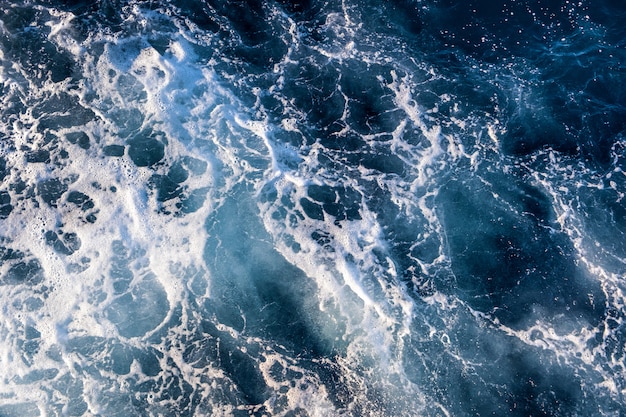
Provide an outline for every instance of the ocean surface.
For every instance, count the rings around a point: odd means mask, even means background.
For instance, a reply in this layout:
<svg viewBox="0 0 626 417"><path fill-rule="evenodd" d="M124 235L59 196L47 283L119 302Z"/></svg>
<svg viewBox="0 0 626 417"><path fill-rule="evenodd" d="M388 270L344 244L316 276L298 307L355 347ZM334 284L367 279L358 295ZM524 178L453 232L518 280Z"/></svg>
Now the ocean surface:
<svg viewBox="0 0 626 417"><path fill-rule="evenodd" d="M0 417L73 416L131 417L138 416L626 416L626 3L622 0L467 0L182 0L0 1Z"/></svg>

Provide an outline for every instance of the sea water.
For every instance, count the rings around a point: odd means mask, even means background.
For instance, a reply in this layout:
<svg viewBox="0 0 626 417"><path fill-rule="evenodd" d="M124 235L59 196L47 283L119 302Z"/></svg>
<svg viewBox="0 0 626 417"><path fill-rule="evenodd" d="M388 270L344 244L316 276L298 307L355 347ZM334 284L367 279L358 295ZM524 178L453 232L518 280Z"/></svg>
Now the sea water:
<svg viewBox="0 0 626 417"><path fill-rule="evenodd" d="M552 1L306 0L100 1L2 0L0 10L0 416L626 416L626 172L626 3L613 0Z"/></svg>

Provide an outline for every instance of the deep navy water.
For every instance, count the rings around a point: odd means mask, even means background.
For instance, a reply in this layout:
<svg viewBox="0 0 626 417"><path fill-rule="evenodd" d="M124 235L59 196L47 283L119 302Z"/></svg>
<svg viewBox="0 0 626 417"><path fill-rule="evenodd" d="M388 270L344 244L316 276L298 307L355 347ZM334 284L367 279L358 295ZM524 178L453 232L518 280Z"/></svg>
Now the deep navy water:
<svg viewBox="0 0 626 417"><path fill-rule="evenodd" d="M553 1L345 0L0 1L0 417L71 416L626 416L626 2L614 0Z"/></svg>

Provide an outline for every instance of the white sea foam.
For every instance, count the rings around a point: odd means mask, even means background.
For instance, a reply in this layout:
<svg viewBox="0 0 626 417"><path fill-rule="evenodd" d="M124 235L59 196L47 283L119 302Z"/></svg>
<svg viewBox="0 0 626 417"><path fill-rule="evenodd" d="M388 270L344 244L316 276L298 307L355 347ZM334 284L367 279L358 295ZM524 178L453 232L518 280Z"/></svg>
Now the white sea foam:
<svg viewBox="0 0 626 417"><path fill-rule="evenodd" d="M266 89L254 86L249 93L258 100L249 110L223 82L228 79L241 88L247 81L214 69L223 57L199 58L196 47L212 45L214 36L175 16L175 9L145 11L137 4L124 9L125 24L141 30L130 34L93 33L77 42L72 14L52 10L47 39L74 59L81 81L35 84L26 69L8 62L0 48L0 81L6 94L0 100L4 109L20 102L32 108L58 94L97 115L88 121L51 129L61 144L50 151L53 163L29 163L22 149L44 149L43 118L30 111L15 112L0 123L0 153L10 167L6 183L25 182L33 197L10 190L13 211L9 221L2 220L2 245L40 263L43 279L31 286L2 285L0 337L7 341L0 349L0 396L26 415L68 414L70 400L80 398L88 415L112 414L116 403L130 410L132 396L153 415L165 415L177 408L163 382L191 386L197 402L196 415L230 415L241 412L283 415L302 407L310 415L408 415L415 413L454 415L446 405L431 399L444 397L436 386L446 379L446 365L464 377L490 367L463 337L468 328L481 330L471 341L501 352L519 341L548 363L553 360L594 376L588 384L618 400L624 396L623 358L602 342L615 335L607 319L596 328L575 322L538 320L522 328L503 325L488 312L475 310L457 294L437 200L448 176L474 176L490 191L494 185L482 175L519 169L499 153L507 132L492 115L464 115L452 94L436 94L440 103L425 108L418 97L439 74L427 65L396 69L379 77L380 87L390 95L399 115L391 132L360 134L350 123L349 96L338 83L335 91L346 103L334 139L354 133L373 149L388 149L403 162L406 172L384 172L348 162L311 135L307 117L283 92L302 54L317 53L324 65L389 64L393 59L363 47L359 35L364 29L353 9L345 2L323 20L318 32L328 42L304 44L298 23L274 6L265 6L286 30L287 53L271 69L277 83ZM323 313L329 321L311 324L322 344L334 347L333 357L309 359L248 330L242 311L243 329L220 322L207 306L213 301L215 280L207 271L206 242L235 247L239 244L208 233L204 221L235 195L257 208L265 231L245 230L252 241L269 233L271 246L315 283L310 317ZM590 179L582 166L569 166L557 153L540 151L522 166L552 201L557 226L572 242L578 263L601 284L608 304L624 312L623 257L612 253L589 234L577 195L579 189L612 190L619 204L625 192L617 153L612 177ZM231 352L244 354L272 394L260 404L247 404L236 379L222 364L230 359L219 350L227 342ZM347 219L336 218L308 195L312 185L353 192L358 213ZM152 130L164 144L164 156L145 167L133 162L128 140ZM183 197L164 200L157 183L178 163L185 168ZM37 194L39 182L56 178L66 190L50 204ZM45 233L54 232L58 241L75 232L81 248L69 254L55 248ZM167 46L158 50L149 42L159 19L166 21ZM284 107L283 119L274 124L269 110L261 104L267 94ZM408 253L395 254L394 227L410 236ZM331 371L348 398L337 399L332 385L314 370ZM65 138L80 129L88 136L90 148L70 142ZM73 192L84 194L94 206L82 208L67 198ZM302 147L279 142L284 132L302 137ZM380 191L389 207L375 207L370 199L372 190ZM195 192L200 202L185 213L182 198ZM123 156L105 156L104 146L124 146ZM546 155L559 170L545 170L537 160ZM321 211L311 218L303 204L308 199ZM142 384L155 386L149 394L137 388ZM386 210L398 213L395 220L385 219ZM506 199L493 192L494 200L507 205ZM215 326L216 334L203 328L203 322ZM12 264L6 263L1 271L4 277ZM402 256L412 265L405 271ZM451 104L451 116L442 109ZM323 157L334 162L325 167Z"/></svg>
<svg viewBox="0 0 626 417"><path fill-rule="evenodd" d="M172 43L167 56L161 56L148 46L141 46L133 56L132 48L143 44L142 38L120 42L114 38L90 39L80 47L65 34L72 16L60 16L61 20L51 31L50 37L75 56L77 62L83 62L83 85L78 92L81 104L93 110L101 119L85 126L93 145L87 150L74 146L67 147L71 165L26 164L21 153L2 152L11 167L12 183L17 175L30 185L47 178L74 178L67 186L67 192L76 191L86 194L93 202L97 220L94 224L85 223L82 213L61 197L54 208L39 202L39 207L33 206L34 200L25 200L17 205L21 221L8 223L3 233L13 247L26 250L40 261L49 291L41 307L35 311L12 313L14 302L3 296L4 316L16 318L2 327L11 342L3 352L3 379L10 382L25 376L31 369L14 365L21 355L15 343L25 324L34 325L40 333L38 350L32 359L33 367L58 369L60 375L70 374L83 380L83 396L92 416L103 411L99 390L88 387L101 385L102 381L90 378L76 368L87 365L84 358L64 349L70 339L91 336L108 339L120 337L117 326L105 319L107 308L114 305L117 298L109 281L111 260L118 256L113 249L118 240L129 250L140 255L127 264L134 276L129 288L150 288L141 283L152 273L165 292L170 308L163 320L168 321L176 306L184 302L187 285L184 275L176 274L175 270L202 268L204 243L207 237L202 225L217 198L211 198L217 183L212 165L217 158L206 150L205 141L219 141L217 127L223 113L215 113L218 96L223 104L231 99L222 97L224 91L212 78L212 72L195 65L195 58L183 39ZM137 109L143 120L137 127L158 126L167 134L167 151L164 160L168 165L188 155L206 162L204 173L189 174L188 188L203 188L209 196L202 207L181 217L159 215L155 193L147 192L147 185L154 171L134 165L127 154L120 158L103 158L96 155L101 149L98 144L125 145L115 118L110 112L114 109ZM81 244L80 250L68 256L56 255L43 238L43 231L57 228L62 223L63 230L76 232ZM44 414L50 405L43 392L31 385L17 386L10 384L3 387L2 393L19 401L34 401ZM20 122L12 127L9 133L15 147L31 143L37 122L22 112ZM16 86L15 93L29 100L63 91L66 85L50 85L44 90L31 89L28 94L11 80L7 80ZM86 269L71 273L71 264L89 258ZM62 362L50 359L46 352L60 347ZM105 53L99 56L93 55L92 44L105 43ZM124 381L109 373L112 383L122 389ZM155 322L156 327L145 333L146 339L161 325ZM131 346L142 346L141 342L128 340ZM120 51L121 47L130 48L130 55ZM120 88L122 77L127 88ZM21 131L15 131L16 126L24 126ZM44 390L47 382L39 385Z"/></svg>

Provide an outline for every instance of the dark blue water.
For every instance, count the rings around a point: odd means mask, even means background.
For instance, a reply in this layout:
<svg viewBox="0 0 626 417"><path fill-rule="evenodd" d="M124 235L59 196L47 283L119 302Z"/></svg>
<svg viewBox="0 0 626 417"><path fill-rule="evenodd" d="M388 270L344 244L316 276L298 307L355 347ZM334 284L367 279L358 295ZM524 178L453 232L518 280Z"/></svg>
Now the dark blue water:
<svg viewBox="0 0 626 417"><path fill-rule="evenodd" d="M288 1L102 1L96 2L0 1L0 336L0 416L621 416L626 414L626 171L626 3L615 1Z"/></svg>

